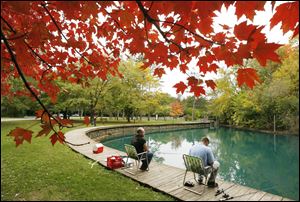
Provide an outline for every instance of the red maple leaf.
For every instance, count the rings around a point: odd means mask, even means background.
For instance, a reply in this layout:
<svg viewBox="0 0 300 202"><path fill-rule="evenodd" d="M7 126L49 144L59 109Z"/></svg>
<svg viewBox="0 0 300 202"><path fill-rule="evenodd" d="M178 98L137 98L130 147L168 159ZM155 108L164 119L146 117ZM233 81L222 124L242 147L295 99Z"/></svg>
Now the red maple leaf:
<svg viewBox="0 0 300 202"><path fill-rule="evenodd" d="M248 40L249 36L252 34L254 29L256 29L256 26L252 25L247 25L247 21L244 22L239 24L235 26L234 31L235 36L240 40Z"/></svg>
<svg viewBox="0 0 300 202"><path fill-rule="evenodd" d="M13 136L14 138L15 143L16 141L16 147L21 144L22 144L24 140L25 140L30 143L31 143L31 140L33 131L17 127L15 129L10 131L9 136Z"/></svg>
<svg viewBox="0 0 300 202"><path fill-rule="evenodd" d="M237 72L237 76L238 86L243 86L241 85L245 84L250 88L252 89L254 87L255 83L255 81L260 82L260 80L257 74L255 69L251 68L247 68L241 69L240 67Z"/></svg>
<svg viewBox="0 0 300 202"><path fill-rule="evenodd" d="M283 33L285 33L290 30L294 30L294 29L298 22L299 24L299 2L297 1L293 2L290 2L282 4L277 7L276 8L276 12L273 16L270 21L270 28L272 28L280 22L282 22L281 29L282 27Z"/></svg>
<svg viewBox="0 0 300 202"><path fill-rule="evenodd" d="M184 73L186 73L186 70L188 70L188 68L186 64L182 64L178 67L180 67L180 71Z"/></svg>
<svg viewBox="0 0 300 202"><path fill-rule="evenodd" d="M50 133L52 129L50 125L51 124L44 124L40 126L43 128L40 132L39 130L39 133L35 136L37 137L42 136L44 133L46 137L49 133Z"/></svg>
<svg viewBox="0 0 300 202"><path fill-rule="evenodd" d="M259 1L236 1L236 14L238 19L244 15L251 20L253 20L255 14L255 10L263 10L264 8L265 2Z"/></svg>
<svg viewBox="0 0 300 202"><path fill-rule="evenodd" d="M204 86L200 86L194 85L192 86L191 87L190 92L194 92L194 94L197 98L198 97L202 94L205 95L205 91L203 87Z"/></svg>
<svg viewBox="0 0 300 202"><path fill-rule="evenodd" d="M205 82L207 86L213 89L214 90L216 86L215 82L212 80L206 80Z"/></svg>
<svg viewBox="0 0 300 202"><path fill-rule="evenodd" d="M65 138L64 133L63 133L60 131L58 131L57 136L58 141L62 144L64 144L64 142Z"/></svg>
<svg viewBox="0 0 300 202"><path fill-rule="evenodd" d="M56 133L52 134L52 136L48 139L51 139L51 142L53 146L54 146L54 145L58 139L57 134Z"/></svg>
<svg viewBox="0 0 300 202"><path fill-rule="evenodd" d="M255 50L253 52L253 57L257 59L259 63L263 66L266 66L266 63L267 59L280 63L280 61L279 57L275 51L276 50L281 46L280 44L270 43L266 43L261 41L257 46Z"/></svg>
<svg viewBox="0 0 300 202"><path fill-rule="evenodd" d="M162 68L156 68L154 71L154 75L156 75L161 78L164 73L165 75L165 70Z"/></svg>
<svg viewBox="0 0 300 202"><path fill-rule="evenodd" d="M56 118L60 124L62 124L64 126L73 126L73 121L69 119L61 119L60 117L56 117Z"/></svg>
<svg viewBox="0 0 300 202"><path fill-rule="evenodd" d="M90 123L90 120L88 116L85 116L84 119L84 125L85 123L87 127Z"/></svg>
<svg viewBox="0 0 300 202"><path fill-rule="evenodd" d="M190 86L197 85L199 80L195 77L193 76L187 78L188 82L188 86Z"/></svg>
<svg viewBox="0 0 300 202"><path fill-rule="evenodd" d="M39 110L38 110L35 112L36 118L39 118L43 115L44 111L43 109Z"/></svg>
<svg viewBox="0 0 300 202"><path fill-rule="evenodd" d="M206 17L200 21L199 25L201 33L205 34L203 35L211 33L213 30L212 26L211 26L213 21L212 17L208 16L209 17Z"/></svg>
<svg viewBox="0 0 300 202"><path fill-rule="evenodd" d="M182 92L181 93L183 94L185 90L187 87L182 81L178 83L173 86L175 89L176 87L176 93Z"/></svg>

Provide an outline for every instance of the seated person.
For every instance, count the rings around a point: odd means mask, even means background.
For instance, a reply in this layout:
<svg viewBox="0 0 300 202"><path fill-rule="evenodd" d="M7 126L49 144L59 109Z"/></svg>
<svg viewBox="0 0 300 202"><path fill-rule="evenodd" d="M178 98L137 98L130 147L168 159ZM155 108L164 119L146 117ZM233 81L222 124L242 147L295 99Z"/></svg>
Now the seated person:
<svg viewBox="0 0 300 202"><path fill-rule="evenodd" d="M200 140L202 141L202 145L201 143L196 144L192 147L191 148L189 152L189 155L201 158L205 167L207 166L211 166L212 172L208 181L207 185L210 187L216 187L219 185L215 182L215 178L216 178L219 166L219 162L214 160L214 156L210 147L208 147L209 141L208 137L204 137ZM202 176L199 175L199 183L202 183Z"/></svg>
<svg viewBox="0 0 300 202"><path fill-rule="evenodd" d="M145 131L144 128L140 127L137 129L137 133L132 140L131 143L136 149L137 151L137 153L147 152L147 153L143 155L147 155L148 159L148 163L147 165L147 160L142 160L142 164L140 168L143 171L145 171L148 167L152 159L153 155L149 150L146 144L146 140L144 138Z"/></svg>

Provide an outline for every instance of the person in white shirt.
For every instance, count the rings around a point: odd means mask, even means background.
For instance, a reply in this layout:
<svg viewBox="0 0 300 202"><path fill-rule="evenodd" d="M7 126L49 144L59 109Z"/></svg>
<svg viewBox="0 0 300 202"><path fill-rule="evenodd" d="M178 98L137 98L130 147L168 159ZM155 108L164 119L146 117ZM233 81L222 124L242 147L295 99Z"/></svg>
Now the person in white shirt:
<svg viewBox="0 0 300 202"><path fill-rule="evenodd" d="M200 143L198 143L191 147L190 152L189 150L189 155L201 158L205 167L207 166L211 166L212 172L208 181L207 185L210 187L217 187L218 185L215 181L217 174L219 166L220 165L218 161L215 161L213 153L210 147L208 147L209 143L209 141L208 137L203 137L201 140L202 144ZM199 184L201 184L203 180L202 176L200 174L199 176L199 181L198 179Z"/></svg>

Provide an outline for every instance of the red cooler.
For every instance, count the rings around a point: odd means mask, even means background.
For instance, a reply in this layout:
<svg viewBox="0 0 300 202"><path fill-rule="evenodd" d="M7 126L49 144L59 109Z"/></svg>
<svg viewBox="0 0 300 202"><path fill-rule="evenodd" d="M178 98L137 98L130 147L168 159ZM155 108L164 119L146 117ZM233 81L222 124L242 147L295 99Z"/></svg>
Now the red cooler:
<svg viewBox="0 0 300 202"><path fill-rule="evenodd" d="M97 154L98 153L102 153L103 151L103 144L101 143L97 144L95 144L93 149L93 153Z"/></svg>
<svg viewBox="0 0 300 202"><path fill-rule="evenodd" d="M109 156L111 157L107 157L107 167L111 169L114 169L124 167L124 163L122 157L120 156Z"/></svg>

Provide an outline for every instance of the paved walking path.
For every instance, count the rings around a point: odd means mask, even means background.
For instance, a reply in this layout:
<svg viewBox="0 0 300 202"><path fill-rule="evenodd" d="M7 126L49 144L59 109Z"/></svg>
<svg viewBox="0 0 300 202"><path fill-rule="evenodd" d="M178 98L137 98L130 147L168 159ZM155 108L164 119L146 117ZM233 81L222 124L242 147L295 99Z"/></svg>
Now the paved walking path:
<svg viewBox="0 0 300 202"><path fill-rule="evenodd" d="M37 120L36 117L31 117L17 118L9 118L1 117L1 122L12 121L16 121L31 120Z"/></svg>
<svg viewBox="0 0 300 202"><path fill-rule="evenodd" d="M179 200L190 201L188 200L197 201L218 201L222 198L222 194L215 196L217 188L209 188L203 185L196 185L190 189L193 191L187 191L183 185L183 181L185 170L178 168L162 164L152 161L150 165L150 171L146 172L139 171L134 167L125 169L135 175L126 172L123 168L117 169L115 171L120 173L143 184L150 186L155 189L170 195ZM72 149L93 160L97 161L102 165L106 167L106 158L112 155L118 155L125 156L127 153L108 147L104 146L104 152L97 154L92 153L93 147L96 142L84 134L89 130L96 127L89 127L91 128L76 129L65 134L67 141L76 144L91 142L82 146L73 146L68 144ZM232 196L238 196L230 200L232 201L291 201L293 200L244 186L218 179L216 180L219 185L219 189L227 189L225 192ZM189 171L186 180L193 180L193 174ZM194 193L193 190L202 193L201 195Z"/></svg>

